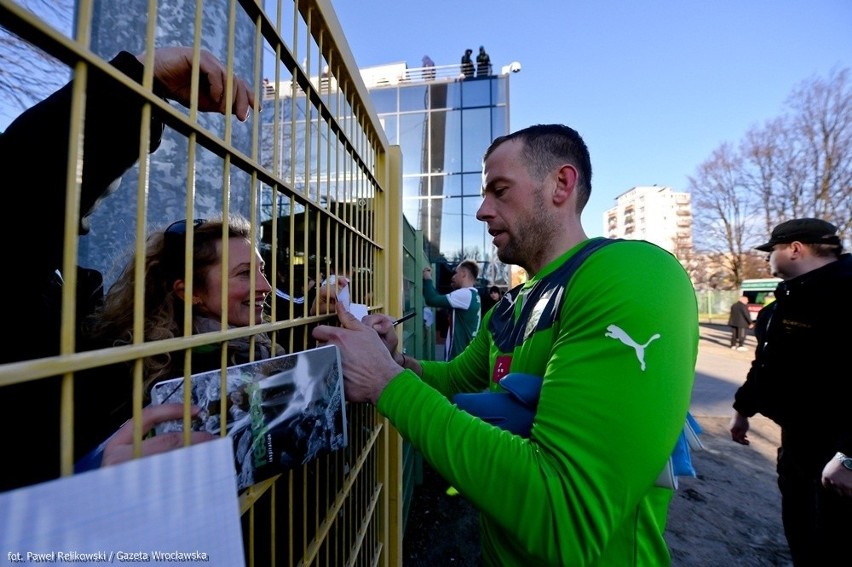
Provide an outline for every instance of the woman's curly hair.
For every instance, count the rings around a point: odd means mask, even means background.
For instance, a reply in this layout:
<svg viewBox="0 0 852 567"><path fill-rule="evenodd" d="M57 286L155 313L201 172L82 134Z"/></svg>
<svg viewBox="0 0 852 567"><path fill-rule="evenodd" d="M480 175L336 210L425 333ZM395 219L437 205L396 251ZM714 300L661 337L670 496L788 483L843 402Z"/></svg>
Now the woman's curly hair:
<svg viewBox="0 0 852 567"><path fill-rule="evenodd" d="M186 222L180 221L163 230L151 233L147 238L145 251L144 330L144 342L181 337L185 302L174 292L174 284L185 277L185 256ZM134 291L136 260L132 253L129 261L105 296L103 305L89 321L88 332L96 342L115 346L133 343ZM193 284L196 290L204 285L209 269L222 259L216 245L223 240L223 219L195 220L193 234ZM145 357L143 364L143 373L146 388L155 382L173 374L171 353ZM250 223L243 217L230 215L227 224L227 238L251 238Z"/></svg>

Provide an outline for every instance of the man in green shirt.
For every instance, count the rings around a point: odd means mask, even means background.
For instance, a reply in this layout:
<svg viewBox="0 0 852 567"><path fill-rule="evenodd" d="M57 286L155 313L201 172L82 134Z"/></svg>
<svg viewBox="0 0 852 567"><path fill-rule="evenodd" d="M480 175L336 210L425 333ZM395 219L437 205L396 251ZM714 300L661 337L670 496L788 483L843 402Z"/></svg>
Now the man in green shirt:
<svg viewBox="0 0 852 567"><path fill-rule="evenodd" d="M462 352L476 335L480 327L481 315L481 306L478 292L474 287L479 270L477 264L471 260L465 260L457 266L452 277L451 282L453 289L449 294L439 294L432 281L432 269L426 266L423 271L423 291L425 302L428 306L439 308L450 309L451 316L445 344L445 360L450 361Z"/></svg>
<svg viewBox="0 0 852 567"><path fill-rule="evenodd" d="M419 362L399 353L391 318L377 314L360 321L338 308L341 327L322 326L313 331L316 339L339 345L349 401L372 403L443 477L480 510L483 558L485 565L551 565L666 566L672 561L663 537L672 490L655 485L684 426L693 382L698 340L697 308L694 291L684 270L671 254L647 242L588 239L579 218L591 192L591 163L584 141L573 129L560 125L537 125L494 140L484 156L481 206L476 217L486 223L501 262L521 265L531 278L508 293L483 319L482 329L463 353L450 362ZM530 436L514 435L460 409L450 401L457 392L502 391L499 380L510 372L543 378Z"/></svg>

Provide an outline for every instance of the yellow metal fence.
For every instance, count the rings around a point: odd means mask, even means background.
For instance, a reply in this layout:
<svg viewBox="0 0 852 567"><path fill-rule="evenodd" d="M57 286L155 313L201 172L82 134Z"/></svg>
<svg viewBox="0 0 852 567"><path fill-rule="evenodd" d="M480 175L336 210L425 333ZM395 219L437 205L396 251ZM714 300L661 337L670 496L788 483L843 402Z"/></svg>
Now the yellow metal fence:
<svg viewBox="0 0 852 567"><path fill-rule="evenodd" d="M145 100L144 121L154 112L167 126L162 147L149 157L143 148L137 166L123 178L120 188L128 198L106 197L92 237L77 235L79 180L71 174L66 185L67 207L63 266L62 339L53 356L0 365L0 397L10 385L62 377L60 460L62 475L73 473L74 387L80 372L116 363L135 365L134 415L139 418L143 401L140 365L142 358L266 334L292 352L312 346L310 328L333 317L325 314L296 318L271 308L269 321L193 336L188 324L185 337L82 352L76 346L75 266L107 257L117 262L132 252L143 258L146 232L178 219L237 213L250 219L256 241L269 266L273 287L281 284L273 274L289 272L289 294L302 284L294 278L297 266L320 281L322 276L345 273L351 278L353 299L374 311L400 316L403 307L402 272L401 154L388 145L329 0L229 0L187 3L170 0L129 2L56 1L54 8L68 7L66 24L54 11L39 12L37 3L0 0L0 23L6 35L31 45L54 65L58 76L74 77L72 131L82 136L87 76L93 69ZM247 565L400 565L402 543L402 442L386 421L369 406L348 406L349 448L251 487L240 496ZM111 37L125 38L132 45L117 47L148 54L158 47L181 44L210 51L251 86L264 107L242 124L229 114L214 117L164 101L153 92L150 72L139 85L108 65ZM82 157L82 140L70 147L67 171L75 172ZM141 146L146 149L151 132L143 122ZM37 205L25 213L38 217ZM125 214L131 223L114 221Z"/></svg>

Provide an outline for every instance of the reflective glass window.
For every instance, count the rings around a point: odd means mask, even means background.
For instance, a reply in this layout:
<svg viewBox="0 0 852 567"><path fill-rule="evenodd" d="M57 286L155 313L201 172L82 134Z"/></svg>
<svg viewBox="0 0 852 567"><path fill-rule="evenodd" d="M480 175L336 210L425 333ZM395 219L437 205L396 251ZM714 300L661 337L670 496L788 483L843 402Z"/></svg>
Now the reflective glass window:
<svg viewBox="0 0 852 567"><path fill-rule="evenodd" d="M446 116L446 111L433 111L428 113L429 127L429 142L430 146L428 167L424 168L424 173L440 173L444 171L445 150L444 149L446 138L445 132Z"/></svg>
<svg viewBox="0 0 852 567"><path fill-rule="evenodd" d="M492 99L494 105L506 105L508 101L508 88L509 82L508 78L502 77L504 78L497 78L490 81L492 85Z"/></svg>
<svg viewBox="0 0 852 567"><path fill-rule="evenodd" d="M439 238L439 251L449 260L461 259L462 250L462 198L447 198L439 201L441 204L441 220ZM437 212L437 204L433 198L433 212Z"/></svg>
<svg viewBox="0 0 852 567"><path fill-rule="evenodd" d="M492 139L491 134L491 108L481 108L479 109L471 109L463 111L462 122L462 135L463 143L462 164L464 172L481 172L481 159Z"/></svg>
<svg viewBox="0 0 852 567"><path fill-rule="evenodd" d="M415 114L400 115L399 120L399 143L403 150L403 174L416 174L422 172L423 148L425 128L426 113L417 113Z"/></svg>
<svg viewBox="0 0 852 567"><path fill-rule="evenodd" d="M492 108L492 122L491 127L494 134L494 138L501 135L502 132L508 132L508 107L503 106L501 107L496 107Z"/></svg>
<svg viewBox="0 0 852 567"><path fill-rule="evenodd" d="M458 175L449 175L443 177L442 186L443 195L450 196L455 196L457 197L462 195L462 176ZM433 190L433 195L437 194L435 190Z"/></svg>
<svg viewBox="0 0 852 567"><path fill-rule="evenodd" d="M387 114L380 117L380 121L388 139L390 145L398 145L398 117L394 114Z"/></svg>
<svg viewBox="0 0 852 567"><path fill-rule="evenodd" d="M424 199L404 197L402 202L403 214L407 221L417 230L421 230L420 221L420 209L425 203Z"/></svg>
<svg viewBox="0 0 852 567"><path fill-rule="evenodd" d="M428 90L429 95L428 106L429 110L443 110L447 108L448 88L448 83L438 83L430 86Z"/></svg>
<svg viewBox="0 0 852 567"><path fill-rule="evenodd" d="M403 178L403 198L412 198L421 196L420 189L422 177L417 176L408 176Z"/></svg>
<svg viewBox="0 0 852 567"><path fill-rule="evenodd" d="M479 197L464 197L462 200L462 220L463 246L468 255L482 259L485 257L485 252L490 250L490 236L487 232L487 225L476 219L476 213L482 201Z"/></svg>
<svg viewBox="0 0 852 567"><path fill-rule="evenodd" d="M466 197L470 197L478 199L481 199L481 191L482 177L480 172L475 173L468 173L461 176L462 181L461 194Z"/></svg>
<svg viewBox="0 0 852 567"><path fill-rule="evenodd" d="M438 254L441 240L440 233L442 227L442 215L445 199L441 198L423 198L419 212L420 218L419 223L424 234L424 238L429 245L429 248Z"/></svg>
<svg viewBox="0 0 852 567"><path fill-rule="evenodd" d="M461 100L463 107L467 108L477 106L487 106L491 105L491 89L492 79L478 79L476 80L466 80L461 82L462 88L462 95Z"/></svg>
<svg viewBox="0 0 852 567"><path fill-rule="evenodd" d="M378 88L371 91L371 98L377 112L377 113L396 112L397 110L397 88Z"/></svg>
<svg viewBox="0 0 852 567"><path fill-rule="evenodd" d="M461 152L461 145L462 141L461 130L461 125L462 111L450 111L445 113L445 131L443 147L444 158L443 159L443 171L450 173L458 173L462 171Z"/></svg>
<svg viewBox="0 0 852 567"><path fill-rule="evenodd" d="M457 109L461 107L461 99L462 81L456 81L447 85L446 107L450 109Z"/></svg>
<svg viewBox="0 0 852 567"><path fill-rule="evenodd" d="M399 108L400 112L410 111L423 110L428 108L427 89L426 85L416 85L418 86L402 87L399 90Z"/></svg>

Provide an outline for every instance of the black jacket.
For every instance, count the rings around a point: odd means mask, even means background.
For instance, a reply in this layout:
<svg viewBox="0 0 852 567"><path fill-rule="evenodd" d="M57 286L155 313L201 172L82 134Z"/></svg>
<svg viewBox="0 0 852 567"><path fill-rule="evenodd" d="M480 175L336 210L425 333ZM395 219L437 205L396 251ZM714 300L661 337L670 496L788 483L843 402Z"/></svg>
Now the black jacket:
<svg viewBox="0 0 852 567"><path fill-rule="evenodd" d="M746 380L736 393L734 407L741 415L750 416L760 412L782 426L785 447L792 444L815 466L826 463L837 450L852 455L852 378L846 358L852 343L852 256L845 254L837 261L790 280L780 283L775 293L776 300L759 312L755 330L758 347Z"/></svg>
<svg viewBox="0 0 852 567"><path fill-rule="evenodd" d="M738 301L732 305L729 316L728 325L732 327L743 328L748 328L751 324L751 316L749 311L747 305L739 301Z"/></svg>
<svg viewBox="0 0 852 567"><path fill-rule="evenodd" d="M469 54L465 53L461 59L461 67L463 75L467 78L474 77L474 64L472 59Z"/></svg>
<svg viewBox="0 0 852 567"><path fill-rule="evenodd" d="M8 193L16 193L24 208L9 212L1 224L4 261L7 271L3 278L2 300L7 330L0 349L0 364L59 354L62 286L68 278L59 275L62 265L71 93L71 83L20 115L0 137L0 163ZM59 475L60 377L0 387L0 428L5 466L0 474L0 491L54 478ZM80 208L81 216L89 212L117 178L138 160L142 101L96 69L91 67L87 86ZM74 380L75 436L75 457L84 454L90 442L113 430L116 423L94 417L95 411L125 396L124 388L116 388L111 376L105 374L96 379ZM81 270L89 285L78 285L78 322L98 299L100 275ZM123 52L111 61L112 65L141 84L143 67L132 54ZM155 117L151 125L151 149L158 147L163 124Z"/></svg>

